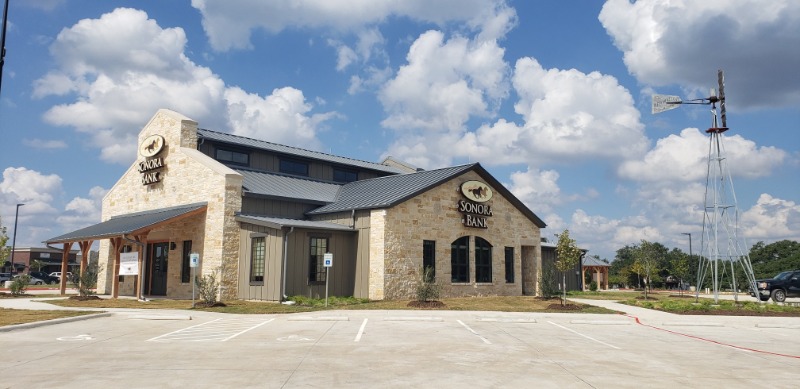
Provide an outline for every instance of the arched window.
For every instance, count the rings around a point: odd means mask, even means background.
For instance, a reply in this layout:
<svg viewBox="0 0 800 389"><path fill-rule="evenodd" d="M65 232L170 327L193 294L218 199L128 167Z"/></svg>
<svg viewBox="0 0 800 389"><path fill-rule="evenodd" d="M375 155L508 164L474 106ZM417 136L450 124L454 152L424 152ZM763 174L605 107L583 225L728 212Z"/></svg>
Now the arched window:
<svg viewBox="0 0 800 389"><path fill-rule="evenodd" d="M469 237L465 236L456 240L451 243L451 281L454 283L464 283L469 282L469 260L468 256L469 250Z"/></svg>
<svg viewBox="0 0 800 389"><path fill-rule="evenodd" d="M492 283L492 245L487 241L479 237L475 237L475 262L476 282L481 283Z"/></svg>

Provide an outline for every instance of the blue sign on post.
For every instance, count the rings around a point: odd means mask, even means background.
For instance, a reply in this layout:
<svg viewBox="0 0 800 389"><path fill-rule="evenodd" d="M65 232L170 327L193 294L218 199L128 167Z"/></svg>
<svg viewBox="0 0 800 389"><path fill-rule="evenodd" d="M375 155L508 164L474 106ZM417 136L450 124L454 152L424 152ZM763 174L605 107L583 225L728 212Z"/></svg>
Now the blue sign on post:
<svg viewBox="0 0 800 389"><path fill-rule="evenodd" d="M333 255L332 253L325 253L323 258L324 260L324 267L332 267Z"/></svg>

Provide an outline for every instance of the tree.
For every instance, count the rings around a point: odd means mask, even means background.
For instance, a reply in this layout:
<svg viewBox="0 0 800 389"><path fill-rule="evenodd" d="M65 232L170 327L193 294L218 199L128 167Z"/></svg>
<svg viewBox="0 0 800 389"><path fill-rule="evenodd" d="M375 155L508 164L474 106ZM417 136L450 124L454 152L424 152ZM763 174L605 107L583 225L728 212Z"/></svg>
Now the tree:
<svg viewBox="0 0 800 389"><path fill-rule="evenodd" d="M2 225L2 220L0 220L0 267L4 267L6 259L7 259L9 254L9 250L6 245L8 240L7 232L7 228Z"/></svg>
<svg viewBox="0 0 800 389"><path fill-rule="evenodd" d="M582 252L578 247L575 240L570 238L568 229L565 229L562 234L559 235L556 250L556 254L557 258L555 262L556 267L562 274L562 288L563 292L562 297L562 305L566 305L566 272L573 269L580 259Z"/></svg>
<svg viewBox="0 0 800 389"><path fill-rule="evenodd" d="M38 259L35 259L30 262L30 268L35 270L36 271L41 271L41 268L45 266L44 262Z"/></svg>
<svg viewBox="0 0 800 389"><path fill-rule="evenodd" d="M663 245L642 240L636 251L636 260L640 263L645 275L645 301L648 297L648 289L651 287L653 279L652 278L653 274L657 272L658 265L663 255L660 249Z"/></svg>
<svg viewBox="0 0 800 389"><path fill-rule="evenodd" d="M688 276L689 272L689 259L687 255L681 252L682 255L675 256L672 261L672 271L679 281L679 294L682 295L683 291L684 279Z"/></svg>

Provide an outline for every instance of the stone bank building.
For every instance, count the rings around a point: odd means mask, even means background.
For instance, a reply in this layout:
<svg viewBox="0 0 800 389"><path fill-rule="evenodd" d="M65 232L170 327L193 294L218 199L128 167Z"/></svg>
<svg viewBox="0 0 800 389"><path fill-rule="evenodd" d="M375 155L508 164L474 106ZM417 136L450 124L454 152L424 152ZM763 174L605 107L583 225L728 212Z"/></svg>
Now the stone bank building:
<svg viewBox="0 0 800 389"><path fill-rule="evenodd" d="M377 164L199 128L198 123L176 112L160 109L138 135L138 160L127 169L102 201L102 222L46 241L50 246L62 244L65 251L78 244L83 250L99 240L101 273L98 282L98 294L191 298L192 276L215 275L220 282L220 298L277 301L293 295L324 297L327 281L330 295L377 299L412 299L424 268L431 268L444 296L536 295L542 262L540 231L546 224L478 163L428 170L417 169L390 158ZM193 268L193 254L200 256Z"/></svg>

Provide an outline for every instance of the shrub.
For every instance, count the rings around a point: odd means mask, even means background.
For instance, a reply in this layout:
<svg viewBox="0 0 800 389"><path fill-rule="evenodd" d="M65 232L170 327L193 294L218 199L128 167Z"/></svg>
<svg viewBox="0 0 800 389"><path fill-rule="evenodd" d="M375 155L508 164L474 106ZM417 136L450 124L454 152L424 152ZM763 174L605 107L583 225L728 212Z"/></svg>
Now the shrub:
<svg viewBox="0 0 800 389"><path fill-rule="evenodd" d="M435 277L433 273L433 268L428 267L423 270L421 279L419 281L416 288L416 297L417 301L426 302L438 300L440 296L442 287L436 283Z"/></svg>
<svg viewBox="0 0 800 389"><path fill-rule="evenodd" d="M542 297L547 298L551 298L557 296L560 292L557 285L555 274L555 269L551 264L547 264L543 266L540 281L540 286Z"/></svg>
<svg viewBox="0 0 800 389"><path fill-rule="evenodd" d="M11 283L10 290L13 296L19 296L25 294L30 280L30 276L26 274L22 274L14 278Z"/></svg>
<svg viewBox="0 0 800 389"><path fill-rule="evenodd" d="M195 276L195 283L198 289L198 293L203 304L208 307L214 306L217 302L217 297L219 290L219 283L216 279L215 272L213 272L205 276Z"/></svg>
<svg viewBox="0 0 800 389"><path fill-rule="evenodd" d="M598 285L596 281L592 281L589 283L589 287L590 291L594 292L598 290Z"/></svg>
<svg viewBox="0 0 800 389"><path fill-rule="evenodd" d="M94 295L97 282L98 275L100 271L100 266L96 263L90 263L84 270L82 274L79 274L75 276L77 280L79 295L83 297Z"/></svg>

